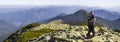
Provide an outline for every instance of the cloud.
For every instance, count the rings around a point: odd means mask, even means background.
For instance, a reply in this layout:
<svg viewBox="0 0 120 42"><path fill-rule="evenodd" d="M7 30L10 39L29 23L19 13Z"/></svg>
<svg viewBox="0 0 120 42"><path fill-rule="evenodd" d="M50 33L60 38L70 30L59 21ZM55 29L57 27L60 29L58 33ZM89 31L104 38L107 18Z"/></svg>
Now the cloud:
<svg viewBox="0 0 120 42"><path fill-rule="evenodd" d="M91 6L120 6L120 2L119 4L120 1L118 0L0 0L0 5L78 5Z"/></svg>

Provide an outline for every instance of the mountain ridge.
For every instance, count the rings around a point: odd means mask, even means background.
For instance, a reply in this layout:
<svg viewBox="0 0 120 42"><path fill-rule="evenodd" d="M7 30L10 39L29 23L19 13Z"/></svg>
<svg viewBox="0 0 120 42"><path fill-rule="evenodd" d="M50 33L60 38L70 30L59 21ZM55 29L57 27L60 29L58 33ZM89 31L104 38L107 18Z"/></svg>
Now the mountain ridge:
<svg viewBox="0 0 120 42"><path fill-rule="evenodd" d="M88 12L84 10L80 10L76 12L76 13L64 16L60 17L54 17L48 20L47 20L46 24L47 23L51 21L53 21L59 19L65 21L62 23L71 24L76 24L77 23L78 25L81 20L87 22L87 16ZM114 22L114 20L112 21L99 17L95 16L96 20L96 23L102 25L102 26L106 26L113 29L119 29L120 31L119 25L116 24L120 24L119 22Z"/></svg>

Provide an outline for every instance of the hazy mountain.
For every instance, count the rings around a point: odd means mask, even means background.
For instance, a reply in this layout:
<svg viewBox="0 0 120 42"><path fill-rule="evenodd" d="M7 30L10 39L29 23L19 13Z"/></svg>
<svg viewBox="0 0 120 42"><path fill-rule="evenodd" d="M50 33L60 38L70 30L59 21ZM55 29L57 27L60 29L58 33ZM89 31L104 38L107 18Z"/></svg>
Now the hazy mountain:
<svg viewBox="0 0 120 42"><path fill-rule="evenodd" d="M120 22L120 18L119 18L114 21L116 21Z"/></svg>
<svg viewBox="0 0 120 42"><path fill-rule="evenodd" d="M113 21L111 21L111 26L115 25L114 26L114 28L118 30L120 30L120 29L118 29L120 26L120 18L117 19Z"/></svg>
<svg viewBox="0 0 120 42"><path fill-rule="evenodd" d="M0 20L0 42L2 42L4 40L10 35L18 29L18 27L11 23L3 21Z"/></svg>
<svg viewBox="0 0 120 42"><path fill-rule="evenodd" d="M61 16L59 16L52 18L49 20L48 21L48 22L51 21L55 20L60 19L64 21L64 23L72 24L76 24L77 23L81 20L87 20L87 12L84 10L80 10L76 12L76 13L64 16L59 17Z"/></svg>
<svg viewBox="0 0 120 42"><path fill-rule="evenodd" d="M96 9L98 10L94 10L95 14L95 16L96 16L109 20L114 20L119 18L119 17L118 13L119 15L120 13L108 11L103 9Z"/></svg>
<svg viewBox="0 0 120 42"><path fill-rule="evenodd" d="M28 9L32 8L32 6L24 6L18 5L20 6L16 5L0 5L0 14L8 12L12 12L15 11Z"/></svg>
<svg viewBox="0 0 120 42"><path fill-rule="evenodd" d="M69 13L67 14L72 13L73 13L79 9L84 7L80 6L82 7L74 6L47 6L45 7L35 7L27 9L24 9L12 11L3 13L0 14L0 19L3 20L11 22L17 24L18 26L22 24L25 24L38 21L42 21L42 20L51 18L56 16L62 13ZM14 10L15 9L17 8L10 8ZM4 9L3 8L3 10L4 10ZM6 10L6 9L5 8L5 10Z"/></svg>
<svg viewBox="0 0 120 42"><path fill-rule="evenodd" d="M120 6L115 6L117 7L108 7L110 8L106 7L108 8L102 8L104 9L115 12L120 12L120 7L119 9Z"/></svg>

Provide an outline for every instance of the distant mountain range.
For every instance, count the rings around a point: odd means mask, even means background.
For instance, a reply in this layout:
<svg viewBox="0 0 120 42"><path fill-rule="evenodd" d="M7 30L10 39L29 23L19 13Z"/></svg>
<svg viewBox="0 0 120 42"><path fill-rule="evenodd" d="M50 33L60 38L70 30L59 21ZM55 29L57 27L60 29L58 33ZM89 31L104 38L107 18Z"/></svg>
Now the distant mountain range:
<svg viewBox="0 0 120 42"><path fill-rule="evenodd" d="M11 22L18 25L18 26L21 25L30 23L38 21L40 21L54 17L62 13L73 13L81 8L77 6L76 7L74 6L66 6L68 7L64 6L59 7L61 6L47 6L45 7L35 7L26 9L22 9L8 12L2 13L0 13L0 20L4 20L10 22ZM13 7L12 9L14 9ZM16 8L15 7L15 9L16 9Z"/></svg>
<svg viewBox="0 0 120 42"><path fill-rule="evenodd" d="M93 10L95 11L95 15L99 17L101 17L108 20L114 20L118 18L119 16L120 18L120 16L119 14L118 16L119 12L115 12L107 11L107 10L96 7L92 7L82 6L45 6L43 7L27 7L23 8L25 7L19 8L21 7L16 8L18 7L10 8L0 8L1 12L0 13L0 20L2 20L14 23L15 24L18 26L22 26L26 24L33 23L31 22L36 22L40 21L40 23L43 23L44 21L54 17L62 14L63 16L63 14L67 15L68 14L72 14L77 11L81 9L84 9L88 11Z"/></svg>
<svg viewBox="0 0 120 42"><path fill-rule="evenodd" d="M113 21L111 20L115 20L119 18L120 18L120 14L119 16L120 12L114 12L104 9L98 7L94 7L80 6L46 6L44 7L25 7L19 8L21 7L16 8L18 7L10 8L2 8L4 7L0 8L1 12L0 10L0 20L2 20L13 23L18 26L22 26L26 24L33 23L31 22L36 22L40 21L40 23L42 23L47 20L54 17L59 16L61 16L59 18L62 16L71 14L75 14L73 13L81 9L84 9L88 11L93 10L95 12L95 16L99 17L109 20Z"/></svg>
<svg viewBox="0 0 120 42"><path fill-rule="evenodd" d="M55 20L59 20L59 19L65 22L62 23L73 24L80 24L80 22L87 21L87 16L88 12L85 10L80 10L74 13L75 14L71 14L64 16L57 16L50 19L45 23L47 23ZM115 29L119 29L120 30L119 26L120 28L120 20L119 22L120 19L111 21L112 20L109 20L96 16L96 20L97 18L96 23L98 23L100 25L109 27L110 28ZM111 19L111 18L110 17L110 19Z"/></svg>

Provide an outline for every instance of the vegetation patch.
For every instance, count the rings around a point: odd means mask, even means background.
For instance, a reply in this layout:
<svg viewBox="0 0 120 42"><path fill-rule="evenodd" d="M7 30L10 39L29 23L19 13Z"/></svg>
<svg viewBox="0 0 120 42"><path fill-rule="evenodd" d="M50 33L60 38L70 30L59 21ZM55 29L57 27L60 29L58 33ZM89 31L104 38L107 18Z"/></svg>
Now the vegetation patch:
<svg viewBox="0 0 120 42"><path fill-rule="evenodd" d="M33 28L34 27L40 26L40 24L38 23L33 23L26 25L22 27L22 30L29 29Z"/></svg>
<svg viewBox="0 0 120 42"><path fill-rule="evenodd" d="M38 23L30 23L32 24L28 24L24 26L21 28L20 29L25 32L26 30L36 27L41 25ZM18 34L17 33L21 30L17 30L17 31L8 37L4 42L10 42L11 39L14 39L14 36Z"/></svg>
<svg viewBox="0 0 120 42"><path fill-rule="evenodd" d="M35 31L29 31L25 32L21 35L20 35L18 40L16 41L19 42L26 42L30 39L32 38L36 38L43 34L53 32L51 31L55 31L53 29L45 28L43 28L43 29Z"/></svg>

